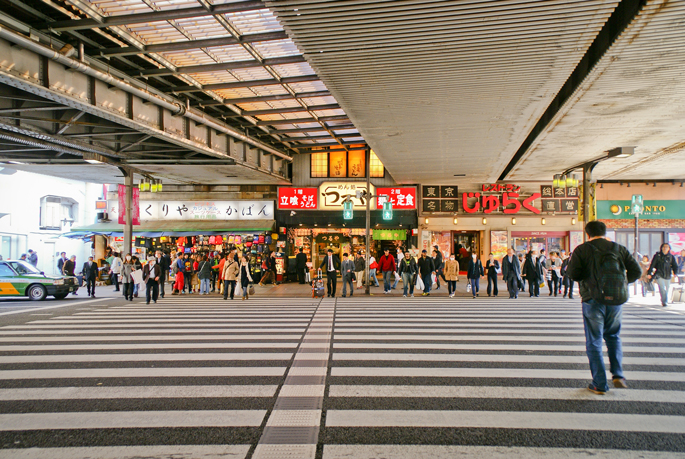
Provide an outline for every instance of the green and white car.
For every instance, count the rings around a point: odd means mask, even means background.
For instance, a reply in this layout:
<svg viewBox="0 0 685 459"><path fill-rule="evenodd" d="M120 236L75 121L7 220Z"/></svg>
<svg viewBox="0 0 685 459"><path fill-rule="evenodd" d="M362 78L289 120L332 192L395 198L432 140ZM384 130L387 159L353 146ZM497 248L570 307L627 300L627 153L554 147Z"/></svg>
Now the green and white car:
<svg viewBox="0 0 685 459"><path fill-rule="evenodd" d="M77 282L75 277L57 277L47 276L32 265L24 261L10 261L0 261L0 298L14 296L27 296L32 300L39 301L44 300L48 295L53 296L58 300L63 299L71 292L78 290Z"/></svg>

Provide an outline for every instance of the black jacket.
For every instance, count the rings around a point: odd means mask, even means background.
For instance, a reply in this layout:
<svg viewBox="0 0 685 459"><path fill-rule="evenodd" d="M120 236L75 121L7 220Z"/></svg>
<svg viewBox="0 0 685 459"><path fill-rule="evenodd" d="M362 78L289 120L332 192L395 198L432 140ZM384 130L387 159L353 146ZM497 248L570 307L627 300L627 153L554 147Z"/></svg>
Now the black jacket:
<svg viewBox="0 0 685 459"><path fill-rule="evenodd" d="M521 275L521 267L518 258L514 255L512 258L512 262L509 262L509 257L505 256L502 260L502 272L504 280L512 279L520 279Z"/></svg>
<svg viewBox="0 0 685 459"><path fill-rule="evenodd" d="M75 276L74 269L75 271L75 263L69 259L68 259L64 262L62 270L63 275L68 276Z"/></svg>
<svg viewBox="0 0 685 459"><path fill-rule="evenodd" d="M296 266L297 270L303 270L307 268L307 256L305 253L301 252L296 255Z"/></svg>
<svg viewBox="0 0 685 459"><path fill-rule="evenodd" d="M64 259L60 257L60 258L57 263L58 272L63 273L63 267L65 263L68 259Z"/></svg>
<svg viewBox="0 0 685 459"><path fill-rule="evenodd" d="M162 271L160 265L156 263L151 270L149 263L143 267L143 280L145 284L149 281L155 281L155 279L161 276Z"/></svg>
<svg viewBox="0 0 685 459"><path fill-rule="evenodd" d="M467 276L468 279L475 279L480 277L484 275L484 271L481 260L478 259L474 262L473 258L471 258L468 265Z"/></svg>
<svg viewBox="0 0 685 459"><path fill-rule="evenodd" d="M401 276L405 271L412 275L418 273L418 268L416 262L413 257L405 256L399 263L398 274Z"/></svg>
<svg viewBox="0 0 685 459"><path fill-rule="evenodd" d="M94 260L89 268L89 262L85 262L83 266L82 273L85 280L96 280L98 275L99 270L97 264Z"/></svg>
<svg viewBox="0 0 685 459"><path fill-rule="evenodd" d="M492 263L489 259L486 263L486 267L485 268L487 272L488 276L493 277L493 278L497 276L497 272L500 268L499 262L497 260L493 260Z"/></svg>
<svg viewBox="0 0 685 459"><path fill-rule="evenodd" d="M169 255L164 253L160 259L158 259L158 263L160 267L163 272L168 272L170 268L171 264L171 259Z"/></svg>
<svg viewBox="0 0 685 459"><path fill-rule="evenodd" d="M358 272L363 271L365 268L365 261L364 257L359 256L354 259L354 261L355 271Z"/></svg>
<svg viewBox="0 0 685 459"><path fill-rule="evenodd" d="M329 256L328 258L328 255L323 258L322 264L321 262L320 267L324 273L328 272ZM339 271L341 268L341 264L339 259L336 254L332 256L334 270Z"/></svg>
<svg viewBox="0 0 685 459"><path fill-rule="evenodd" d="M675 257L670 252L667 254L663 254L663 252L659 251L654 256L652 260L648 271L651 276L656 276L657 278L668 279L670 280L672 276L678 273L678 265Z"/></svg>
<svg viewBox="0 0 685 459"><path fill-rule="evenodd" d="M544 277L543 269L541 264L540 257L538 257L533 261L532 257L529 253L526 257L522 271L522 276L526 277L529 282L541 281Z"/></svg>
<svg viewBox="0 0 685 459"><path fill-rule="evenodd" d="M434 262L436 272L437 271L441 271L444 267L444 262L442 253L438 250Z"/></svg>
<svg viewBox="0 0 685 459"><path fill-rule="evenodd" d="M417 264L421 277L425 277L430 274L436 270L434 262L432 258L427 256L426 258L420 257L418 260Z"/></svg>
<svg viewBox="0 0 685 459"><path fill-rule="evenodd" d="M567 277L574 281L579 282L580 286L580 293L582 301L587 301L592 298L590 287L586 285L587 281L592 275L594 250L592 246L602 251L610 251L614 246L618 246L620 255L627 272L627 279L628 283L632 283L641 277L642 271L637 262L624 246L615 243L606 239L601 238L592 240L580 245L574 250L567 267L566 272Z"/></svg>

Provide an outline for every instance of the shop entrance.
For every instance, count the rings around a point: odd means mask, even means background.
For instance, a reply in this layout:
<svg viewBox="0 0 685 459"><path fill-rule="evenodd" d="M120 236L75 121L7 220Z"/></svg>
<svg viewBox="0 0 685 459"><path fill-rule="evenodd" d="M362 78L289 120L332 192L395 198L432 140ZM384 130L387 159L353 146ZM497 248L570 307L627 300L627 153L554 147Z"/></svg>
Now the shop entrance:
<svg viewBox="0 0 685 459"><path fill-rule="evenodd" d="M466 271L468 266L468 262L474 252L480 257L480 231L453 231L453 253L455 254L455 258L459 261L460 271Z"/></svg>

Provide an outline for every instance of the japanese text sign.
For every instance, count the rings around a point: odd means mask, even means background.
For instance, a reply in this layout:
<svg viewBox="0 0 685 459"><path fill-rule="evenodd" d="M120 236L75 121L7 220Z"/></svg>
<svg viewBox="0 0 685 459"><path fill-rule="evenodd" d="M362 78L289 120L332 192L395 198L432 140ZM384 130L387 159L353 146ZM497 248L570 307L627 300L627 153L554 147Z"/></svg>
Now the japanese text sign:
<svg viewBox="0 0 685 459"><path fill-rule="evenodd" d="M110 210L111 215L117 215L119 224L126 224L126 210L125 199L126 189L125 185L118 185L118 206L117 210L113 212ZM139 202L140 190L136 187L132 187L132 225L140 225L141 220ZM117 211L121 208L121 212Z"/></svg>
<svg viewBox="0 0 685 459"><path fill-rule="evenodd" d="M356 195L357 191L366 191L366 182L324 182L319 187L319 210L343 210L343 202L349 196L353 204L353 208L361 210L366 208L366 198L357 199ZM376 210L376 199L370 201L370 210ZM367 190L371 195L376 194L374 185L370 185L370 190Z"/></svg>
<svg viewBox="0 0 685 459"><path fill-rule="evenodd" d="M377 188L376 194L378 195L377 200L377 208L381 208L386 200L389 200L392 204L393 209L404 210L416 209L416 189L413 187L401 187L403 188L394 187L392 188Z"/></svg>
<svg viewBox="0 0 685 459"><path fill-rule="evenodd" d="M140 217L141 221L194 220L251 220L274 219L274 201L142 201L140 205ZM118 205L111 204L110 209L113 215L118 214Z"/></svg>
<svg viewBox="0 0 685 459"><path fill-rule="evenodd" d="M283 209L316 210L318 206L318 192L317 188L305 188L283 187L278 187L278 208Z"/></svg>

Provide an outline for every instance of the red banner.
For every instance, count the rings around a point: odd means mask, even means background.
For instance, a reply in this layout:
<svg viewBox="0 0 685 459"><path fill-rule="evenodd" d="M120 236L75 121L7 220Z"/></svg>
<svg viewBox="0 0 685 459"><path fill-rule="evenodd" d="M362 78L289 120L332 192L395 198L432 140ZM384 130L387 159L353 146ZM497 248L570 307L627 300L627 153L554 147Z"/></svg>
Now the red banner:
<svg viewBox="0 0 685 459"><path fill-rule="evenodd" d="M376 188L377 200L377 208L381 210L386 195L387 198L392 204L393 209L402 210L416 209L416 188L412 187L404 187L402 188L394 187L392 188Z"/></svg>
<svg viewBox="0 0 685 459"><path fill-rule="evenodd" d="M126 205L125 201L126 197L126 189L125 185L118 185L118 199L119 207L118 224L126 224ZM140 190L136 187L132 187L132 203L133 225L140 225L140 212L139 208L140 194Z"/></svg>
<svg viewBox="0 0 685 459"><path fill-rule="evenodd" d="M316 210L318 207L318 188L305 188L283 187L278 187L278 209L305 209Z"/></svg>

